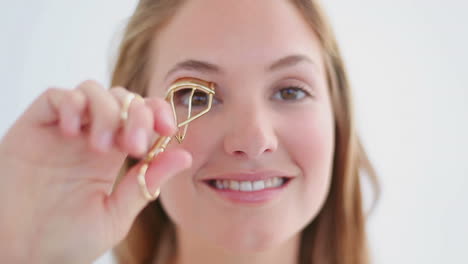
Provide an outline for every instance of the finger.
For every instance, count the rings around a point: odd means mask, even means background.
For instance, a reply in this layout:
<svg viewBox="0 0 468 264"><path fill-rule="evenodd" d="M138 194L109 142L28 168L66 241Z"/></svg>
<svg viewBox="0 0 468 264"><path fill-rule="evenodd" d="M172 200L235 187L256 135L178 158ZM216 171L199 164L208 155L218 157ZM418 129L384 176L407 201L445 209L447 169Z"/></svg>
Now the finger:
<svg viewBox="0 0 468 264"><path fill-rule="evenodd" d="M42 93L36 100L32 102L28 109L25 112L24 118L31 119L34 123L39 122L40 125L49 125L56 124L59 120L60 115L59 108L61 102L63 97L65 96L66 90L58 88L52 87Z"/></svg>
<svg viewBox="0 0 468 264"><path fill-rule="evenodd" d="M59 126L60 132L65 136L77 136L80 132L81 122L86 122L86 117L83 117L86 107L86 98L80 91L57 88L49 88L35 100L27 110L21 119L24 118L32 123L38 123L42 126Z"/></svg>
<svg viewBox="0 0 468 264"><path fill-rule="evenodd" d="M94 81L86 81L79 85L77 89L83 92L86 97L90 121L90 132L89 143L92 149L99 152L104 152L110 149L113 143L114 132L119 128L119 115L120 111L119 103L98 83Z"/></svg>
<svg viewBox="0 0 468 264"><path fill-rule="evenodd" d="M74 89L76 90L66 90L59 104L59 112L60 120L59 122L62 133L66 136L76 136L80 134L82 122L86 122L87 117L85 115L86 103L86 97L80 90Z"/></svg>
<svg viewBox="0 0 468 264"><path fill-rule="evenodd" d="M160 135L169 136L173 135L176 131L176 126L172 109L169 103L161 98L146 98L145 101L147 106L151 109L154 119L154 130Z"/></svg>
<svg viewBox="0 0 468 264"><path fill-rule="evenodd" d="M124 227L123 229L127 231L135 218L138 214L149 202L144 196L137 179L137 174L139 169L142 164L138 164L131 168L121 181L116 187L113 193L109 196L105 202L106 207L111 215L116 218L112 222ZM192 161L191 155L187 151L180 149L170 149L158 155L149 166L146 175L146 181L150 192L154 193L157 188L171 177L179 173L190 166Z"/></svg>
<svg viewBox="0 0 468 264"><path fill-rule="evenodd" d="M153 119L151 111L145 104L145 101L138 97L135 97L130 103L128 110L128 118L123 122L123 126L116 137L119 146L121 150L135 157L140 157L147 151L149 143L149 139L152 132L153 123ZM111 88L110 93L123 105L127 97L132 93L122 87Z"/></svg>

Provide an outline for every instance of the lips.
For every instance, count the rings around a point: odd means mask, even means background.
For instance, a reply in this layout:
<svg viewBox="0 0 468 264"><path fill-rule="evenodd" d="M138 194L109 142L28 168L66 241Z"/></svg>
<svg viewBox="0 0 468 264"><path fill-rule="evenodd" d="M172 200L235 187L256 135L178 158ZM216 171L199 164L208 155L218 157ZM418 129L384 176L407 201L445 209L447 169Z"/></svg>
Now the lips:
<svg viewBox="0 0 468 264"><path fill-rule="evenodd" d="M271 189L279 187L287 183L291 179L284 177L274 177L272 178L268 178L264 180L248 181L224 180L209 180L204 182L211 186L219 190L228 190L244 192L249 192L258 191L266 189Z"/></svg>
<svg viewBox="0 0 468 264"><path fill-rule="evenodd" d="M222 197L234 203L257 203L264 203L271 200L283 191L294 177L279 171L262 171L264 172L244 173L231 173L215 176L202 180L209 188Z"/></svg>
<svg viewBox="0 0 468 264"><path fill-rule="evenodd" d="M265 180L269 178L279 177L282 178L287 178L289 179L294 177L287 174L289 173L287 173L280 171L258 171L256 172L246 172L230 173L222 174L210 177L203 179L203 181L216 180L223 180L246 181L252 181Z"/></svg>

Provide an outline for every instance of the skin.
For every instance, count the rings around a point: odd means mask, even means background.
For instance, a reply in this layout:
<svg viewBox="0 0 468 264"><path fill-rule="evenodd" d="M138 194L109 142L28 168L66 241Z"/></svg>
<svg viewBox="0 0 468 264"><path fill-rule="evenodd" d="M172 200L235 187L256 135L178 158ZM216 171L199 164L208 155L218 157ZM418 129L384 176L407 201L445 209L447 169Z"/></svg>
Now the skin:
<svg viewBox="0 0 468 264"><path fill-rule="evenodd" d="M152 54L149 99L132 101L127 122L119 120L121 106L129 92L119 87L106 88L94 81L85 81L73 88L50 88L37 97L0 140L0 166L3 172L0 181L0 263L26 263L33 259L35 263L90 263L124 238L138 213L147 205L136 179L139 164L129 170L112 192L116 176L126 156L142 157L155 134L172 136L175 131L169 105L161 98L166 87L179 77L196 77L218 83L216 103L210 113L190 125L186 140L181 145L173 144L150 165L146 179L151 190L161 187L161 198L165 209L176 225L178 254L174 260L176 264L196 263L296 263L300 230L312 220L320 210L329 188L334 142L333 118L320 49L315 35L287 1L247 1L192 0L183 6L171 22L155 38ZM200 180L206 177L231 172L247 172L265 169L279 170L294 178L279 196L267 203L250 206L228 203L215 195ZM186 59L204 60L218 66L222 72L189 70L175 71L166 76L173 66ZM299 100L284 100L277 91L286 87L299 85L310 94ZM296 61L271 70L264 70L277 60L292 55L308 56L310 62Z"/></svg>
<svg viewBox="0 0 468 264"><path fill-rule="evenodd" d="M176 226L178 255L172 261L178 264L199 263L296 263L300 232L317 215L328 193L330 181L334 146L334 123L321 50L316 36L291 3L284 1L246 1L192 0L183 5L167 26L156 35L152 52L150 96L162 96L173 81L181 77L195 77L217 83L215 102L210 112L190 125L187 137L180 146L192 155L192 167L171 178L161 189L161 197L164 208ZM259 205L250 205L229 203L216 196L201 180L211 176L235 172L248 172L267 169L281 171L294 178L283 192L273 200ZM216 66L218 70L195 66L174 70L175 65L187 60L203 61ZM279 91L292 86L300 86L308 95L295 91L293 99L282 97ZM307 59L291 60L269 71L270 66L279 60L292 55L302 56Z"/></svg>
<svg viewBox="0 0 468 264"><path fill-rule="evenodd" d="M0 231L0 263L28 263L32 259L37 263L90 263L115 245L124 238L136 216L149 203L143 196L136 180L138 166L131 168L110 196L115 178L126 156L141 157L146 151L145 141L155 132L162 135L172 135L175 131L175 125L171 120L170 106L161 99L155 98L134 101L130 106L128 120L124 124L119 119L120 105L128 94L126 90L117 87L106 90L96 81L85 81L73 89L49 88L34 101L7 132L0 142L0 165L2 172L0 179ZM184 150L173 148L159 156L157 162L152 163L147 174L148 185L153 190L170 177L191 165L191 155Z"/></svg>

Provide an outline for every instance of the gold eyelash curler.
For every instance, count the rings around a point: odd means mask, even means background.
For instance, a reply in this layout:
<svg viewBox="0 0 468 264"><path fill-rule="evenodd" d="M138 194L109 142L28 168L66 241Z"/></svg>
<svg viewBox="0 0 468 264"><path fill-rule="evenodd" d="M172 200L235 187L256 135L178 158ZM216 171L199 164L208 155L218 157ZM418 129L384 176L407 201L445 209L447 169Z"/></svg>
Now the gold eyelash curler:
<svg viewBox="0 0 468 264"><path fill-rule="evenodd" d="M169 88L166 94L166 99L171 105L174 117L178 130L175 137L179 143L182 143L186 135L188 126L189 123L205 114L210 110L215 92L215 83L193 78L182 78L175 81ZM152 146L146 155L143 161L143 165L140 167L137 178L143 193L143 194L148 200L153 201L157 199L160 192L159 187L154 194L151 194L146 183L146 173L152 160L160 153L164 151L172 138L167 136L160 136ZM207 96L207 106L203 109L199 109L200 107L195 106L199 112L192 116L193 106L193 100L195 95L197 96ZM185 120L180 120L184 115L185 109L177 109L174 100L179 100L188 94L189 94L188 103L188 107Z"/></svg>

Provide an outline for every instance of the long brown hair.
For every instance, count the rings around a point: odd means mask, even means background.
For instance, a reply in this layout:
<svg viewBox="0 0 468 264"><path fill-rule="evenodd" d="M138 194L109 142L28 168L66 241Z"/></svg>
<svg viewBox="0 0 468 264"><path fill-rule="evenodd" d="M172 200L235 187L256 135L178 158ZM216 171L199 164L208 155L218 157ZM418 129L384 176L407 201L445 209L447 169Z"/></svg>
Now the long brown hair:
<svg viewBox="0 0 468 264"><path fill-rule="evenodd" d="M361 190L361 173L368 176L376 194L374 202L377 198L379 190L376 174L356 133L350 87L335 36L325 15L317 0L291 0L316 33L320 42L325 63L335 121L335 145L331 188L324 205L315 219L308 224L302 232L299 259L300 264L320 263L325 264L364 264L370 262L366 238L364 205ZM127 26L120 47L112 78L112 86L121 86L145 96L148 84L148 75L145 71L148 67L151 42L159 29L165 25L181 5L184 0L140 0L138 5ZM161 255L168 255L175 246L174 227L158 200L148 205L138 216L127 236L114 250L119 263L150 263L155 259L164 259ZM121 173L134 164L135 160L127 159Z"/></svg>

